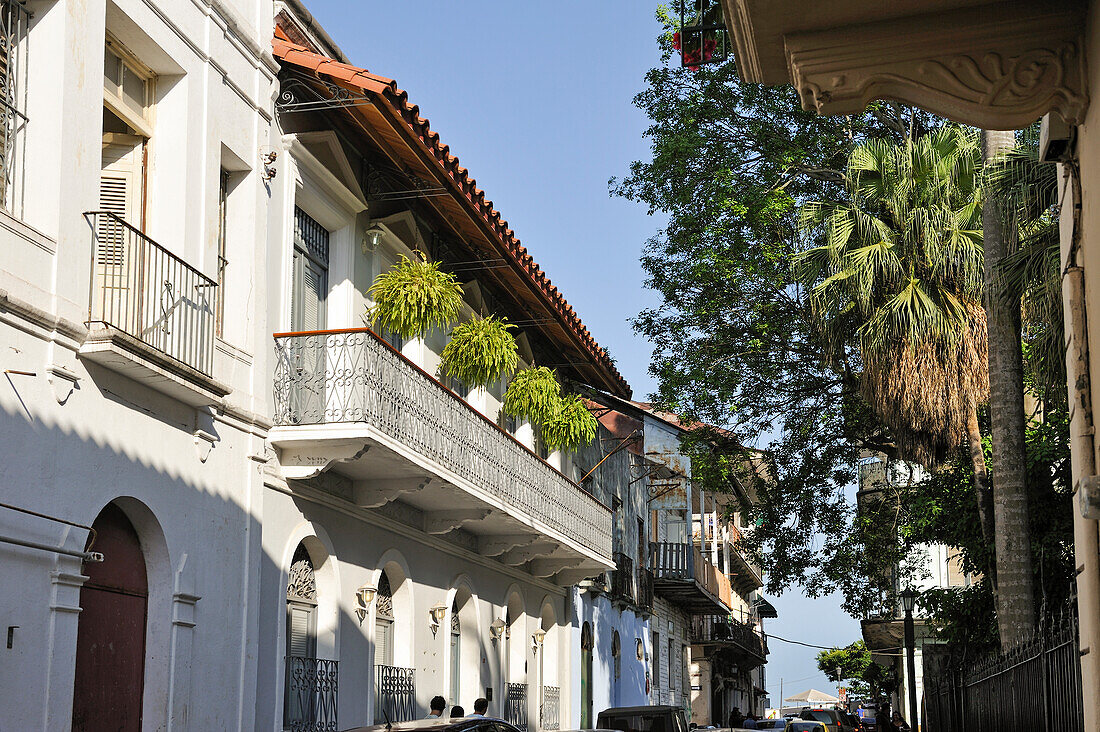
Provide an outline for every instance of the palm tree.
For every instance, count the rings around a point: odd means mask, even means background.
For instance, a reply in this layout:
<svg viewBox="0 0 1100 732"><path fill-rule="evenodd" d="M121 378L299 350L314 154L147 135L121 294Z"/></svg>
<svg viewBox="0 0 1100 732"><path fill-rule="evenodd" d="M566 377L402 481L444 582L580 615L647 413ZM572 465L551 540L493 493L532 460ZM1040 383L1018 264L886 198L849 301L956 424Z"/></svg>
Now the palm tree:
<svg viewBox="0 0 1100 732"><path fill-rule="evenodd" d="M848 162L845 201L809 203L802 211L802 229L820 237L821 244L800 254L801 280L811 289L811 304L830 349L852 354L862 370L859 381L862 397L891 432L900 458L934 467L961 443L969 445L983 531L988 542L994 541L993 511L978 421L978 408L988 397L986 317L982 306L983 264L980 191L977 184L981 157L977 133L947 124L934 132L899 143L873 139L853 149Z"/></svg>
<svg viewBox="0 0 1100 732"><path fill-rule="evenodd" d="M997 617L1002 646L1006 651L1033 633L1035 628L1035 612L1028 517L1027 477L1021 334L1021 301L1019 296L999 286L1003 264L1015 246L1015 228L1007 207L1010 199L993 189L986 191L983 204L983 247L985 255L985 306L989 336L990 411L993 455L993 491L995 531ZM1005 153L1015 146L1013 131L982 131L983 162L992 171Z"/></svg>

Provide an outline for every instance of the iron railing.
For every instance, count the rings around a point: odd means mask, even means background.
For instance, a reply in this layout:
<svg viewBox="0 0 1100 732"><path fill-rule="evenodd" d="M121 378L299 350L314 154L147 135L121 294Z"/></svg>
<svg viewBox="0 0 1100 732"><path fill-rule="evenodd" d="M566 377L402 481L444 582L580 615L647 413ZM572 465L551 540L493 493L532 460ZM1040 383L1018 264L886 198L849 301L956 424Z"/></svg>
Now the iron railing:
<svg viewBox="0 0 1100 732"><path fill-rule="evenodd" d="M207 375L211 374L213 361L217 284L112 212L90 212L85 215L91 225L93 237L89 323L103 323L136 338L166 355Z"/></svg>
<svg viewBox="0 0 1100 732"><path fill-rule="evenodd" d="M544 686L542 702L540 709L540 725L543 730L559 730L559 710L560 688L552 686Z"/></svg>
<svg viewBox="0 0 1100 732"><path fill-rule="evenodd" d="M0 0L0 205L16 217L22 217L25 170L26 127L29 121L27 115L28 59L29 51L27 34L29 26L30 14L24 2L17 0Z"/></svg>
<svg viewBox="0 0 1100 732"><path fill-rule="evenodd" d="M1008 729L1035 732L1084 732L1081 672L1077 617L1071 609L1063 616L1051 622L1032 639L1003 654L998 654L979 664L961 667L957 664L943 673L940 679L925 678L925 703L927 717L923 728L935 732L997 732Z"/></svg>
<svg viewBox="0 0 1100 732"><path fill-rule="evenodd" d="M647 613L652 612L653 607L654 587L654 580L653 573L649 568L639 567L637 575L637 596L635 599L636 606L643 612Z"/></svg>
<svg viewBox="0 0 1100 732"><path fill-rule="evenodd" d="M610 561L611 555L611 515L609 509L394 349L368 329L275 335L276 358L274 384L275 426L366 423L435 464L479 487L524 515L532 517Z"/></svg>
<svg viewBox="0 0 1100 732"><path fill-rule="evenodd" d="M504 713L504 719L519 729L525 731L528 727L528 684L514 683L507 683L506 688L506 693Z"/></svg>
<svg viewBox="0 0 1100 732"><path fill-rule="evenodd" d="M375 723L379 724L409 721L416 718L415 695L415 669L380 665L375 666Z"/></svg>
<svg viewBox="0 0 1100 732"><path fill-rule="evenodd" d="M611 595L613 599L625 600L632 603L635 597L634 582L634 563L632 558L621 552L617 552L612 556L617 568L611 572Z"/></svg>
<svg viewBox="0 0 1100 732"><path fill-rule="evenodd" d="M294 732L336 732L337 726L338 661L292 656L286 658L286 685L284 711L284 728Z"/></svg>
<svg viewBox="0 0 1100 732"><path fill-rule="evenodd" d="M766 658L766 646L762 637L753 627L727 616L715 615L697 615L692 618L691 643L710 643L738 646L744 651L754 656L763 662Z"/></svg>

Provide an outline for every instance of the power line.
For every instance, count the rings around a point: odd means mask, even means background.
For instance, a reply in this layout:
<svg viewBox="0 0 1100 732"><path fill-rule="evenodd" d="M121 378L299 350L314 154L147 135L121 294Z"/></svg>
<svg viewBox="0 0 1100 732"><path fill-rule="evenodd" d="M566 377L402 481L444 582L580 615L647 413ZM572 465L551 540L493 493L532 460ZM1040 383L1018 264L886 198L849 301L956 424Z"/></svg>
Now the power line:
<svg viewBox="0 0 1100 732"><path fill-rule="evenodd" d="M840 648L833 646L826 646L814 644L788 639L769 633L766 638L788 643L812 648L832 651L833 650L840 650ZM876 651L868 649L872 655L883 656L904 657L903 653L893 653Z"/></svg>

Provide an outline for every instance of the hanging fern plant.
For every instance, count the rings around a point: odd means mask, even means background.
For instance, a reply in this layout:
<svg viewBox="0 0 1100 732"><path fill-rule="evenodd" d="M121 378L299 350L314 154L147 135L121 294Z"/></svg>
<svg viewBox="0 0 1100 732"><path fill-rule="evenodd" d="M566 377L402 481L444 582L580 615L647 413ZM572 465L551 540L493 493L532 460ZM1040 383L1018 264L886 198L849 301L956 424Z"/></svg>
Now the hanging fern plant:
<svg viewBox="0 0 1100 732"><path fill-rule="evenodd" d="M579 397L574 394L560 398L553 413L542 423L540 433L543 441L549 450L571 449L590 444L596 436L597 428L597 421Z"/></svg>
<svg viewBox="0 0 1100 732"><path fill-rule="evenodd" d="M379 323L386 329L406 339L420 337L433 327L445 328L457 320L462 306L462 288L455 276L439 270L439 263L424 261L414 262L401 254L401 261L392 269L379 275L367 293L376 303L368 312L372 328Z"/></svg>
<svg viewBox="0 0 1100 732"><path fill-rule="evenodd" d="M552 415L560 400L561 388L554 371L546 367L521 370L512 378L505 393L503 408L506 413L514 417L526 419L538 426Z"/></svg>
<svg viewBox="0 0 1100 732"><path fill-rule="evenodd" d="M441 353L441 370L445 375L458 379L469 387L486 386L499 380L503 374L514 372L518 361L518 351L516 339L510 331L516 328L504 319L490 315L484 318L477 318L461 324L454 329L450 340Z"/></svg>

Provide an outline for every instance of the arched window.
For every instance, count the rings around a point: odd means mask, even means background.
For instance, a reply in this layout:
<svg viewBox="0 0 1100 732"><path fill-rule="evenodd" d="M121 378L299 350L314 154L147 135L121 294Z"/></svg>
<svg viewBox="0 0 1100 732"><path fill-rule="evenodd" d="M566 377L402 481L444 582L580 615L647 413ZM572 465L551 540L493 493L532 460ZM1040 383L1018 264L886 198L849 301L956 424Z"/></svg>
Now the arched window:
<svg viewBox="0 0 1100 732"><path fill-rule="evenodd" d="M387 573L383 570L379 579L376 600L375 645L375 665L380 666L393 666L394 618L393 598L391 586Z"/></svg>
<svg viewBox="0 0 1100 732"><path fill-rule="evenodd" d="M594 642L591 624L585 622L582 627L581 644L581 729L589 729L593 728L592 719L593 696L592 683L592 653Z"/></svg>
<svg viewBox="0 0 1100 732"><path fill-rule="evenodd" d="M451 681L450 696L454 704L458 704L461 692L460 676L461 664L461 627L457 599L452 603L450 623L450 645Z"/></svg>
<svg viewBox="0 0 1100 732"><path fill-rule="evenodd" d="M311 558L304 544L299 544L294 553L290 569L287 593L287 657L314 658L316 653L316 618L317 598L315 572Z"/></svg>
<svg viewBox="0 0 1100 732"><path fill-rule="evenodd" d="M620 693L621 665L621 644L619 632L617 630L613 632L611 645L612 665L613 676L612 683L612 702L616 707L621 705L619 697Z"/></svg>

